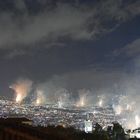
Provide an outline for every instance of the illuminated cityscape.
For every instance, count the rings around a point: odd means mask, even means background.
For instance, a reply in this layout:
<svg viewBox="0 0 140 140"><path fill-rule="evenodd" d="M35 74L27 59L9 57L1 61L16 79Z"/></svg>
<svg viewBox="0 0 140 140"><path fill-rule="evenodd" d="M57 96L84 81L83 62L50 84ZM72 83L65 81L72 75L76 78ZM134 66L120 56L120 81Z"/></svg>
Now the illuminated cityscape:
<svg viewBox="0 0 140 140"><path fill-rule="evenodd" d="M0 118L16 117L18 118L23 117L27 118L32 121L32 125L37 126L42 126L46 127L50 125L55 126L72 127L79 130L84 131L85 126L84 122L85 120L89 120L93 123L93 128L96 123L100 124L104 129L108 126L112 126L113 122L118 122L124 125L127 123L124 117L128 115L129 115L130 112L125 112L125 116L124 116L120 113L121 114L116 114L114 110L111 106L106 107L96 106L90 107L92 106L79 106L75 105L71 106L61 106L60 108L59 104L50 104L38 105L38 102L36 105L28 104L21 104L6 100L0 100Z"/></svg>

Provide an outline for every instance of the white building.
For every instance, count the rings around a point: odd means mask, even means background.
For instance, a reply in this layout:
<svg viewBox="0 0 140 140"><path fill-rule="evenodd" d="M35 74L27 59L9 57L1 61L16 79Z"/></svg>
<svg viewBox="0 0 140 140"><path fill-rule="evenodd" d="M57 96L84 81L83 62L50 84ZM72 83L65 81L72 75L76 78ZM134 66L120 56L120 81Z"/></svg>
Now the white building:
<svg viewBox="0 0 140 140"><path fill-rule="evenodd" d="M85 132L87 133L91 133L93 129L92 126L92 121L88 120L89 121L85 121Z"/></svg>

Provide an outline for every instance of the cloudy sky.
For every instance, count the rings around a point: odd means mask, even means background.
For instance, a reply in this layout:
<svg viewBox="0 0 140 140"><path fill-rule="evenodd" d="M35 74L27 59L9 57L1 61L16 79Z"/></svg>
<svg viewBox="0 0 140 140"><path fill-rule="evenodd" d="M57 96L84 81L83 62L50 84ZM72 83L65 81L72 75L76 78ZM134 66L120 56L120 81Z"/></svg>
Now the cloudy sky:
<svg viewBox="0 0 140 140"><path fill-rule="evenodd" d="M82 89L92 91L92 94L109 93L118 94L119 91L126 92L130 86L137 90L133 91L138 94L140 82L139 78L140 62L140 0L0 0L0 96L12 97L12 90L8 87L18 79L27 79L33 82L34 87L43 87L44 90L51 93L50 89L65 89L75 95Z"/></svg>

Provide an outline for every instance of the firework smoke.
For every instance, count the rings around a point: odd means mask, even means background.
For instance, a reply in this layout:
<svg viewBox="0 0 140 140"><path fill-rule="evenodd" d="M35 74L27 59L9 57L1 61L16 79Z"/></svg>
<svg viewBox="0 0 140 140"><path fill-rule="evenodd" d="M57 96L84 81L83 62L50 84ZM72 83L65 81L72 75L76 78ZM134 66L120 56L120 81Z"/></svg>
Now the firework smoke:
<svg viewBox="0 0 140 140"><path fill-rule="evenodd" d="M103 99L104 101L104 96L102 95L103 96L98 96L99 100L97 104L97 106L102 107L103 107L103 102L104 104Z"/></svg>
<svg viewBox="0 0 140 140"><path fill-rule="evenodd" d="M140 124L140 112L138 108L140 105L139 101L140 97L139 93L140 89L139 85L140 81L139 78L134 78L122 80L121 82L115 83L113 86L113 82L104 85L104 81L100 86L96 84L95 79L92 80L95 85L91 85L91 88L84 85L84 84L81 86L86 88L82 88L75 83L76 84L73 84L73 88L68 85L72 85L74 77L73 75L73 79L72 79L69 84L69 78L70 80L72 76L66 77L62 77L56 76L44 83L39 83L33 91L36 91L33 93L34 99L34 105L41 105L46 103L57 104L59 108L66 106L72 105L73 106L74 105L80 108L80 107L97 106L101 107L112 106L114 110L115 115L120 117L117 118L125 118L121 120L118 120L124 127L132 129L138 127ZM15 91L16 98L16 102L20 103L27 96L30 91L32 86L32 82L29 80L19 80L10 87ZM99 81L103 81L105 80L99 79ZM77 82L78 84L81 82ZM100 75L97 76L100 77ZM108 77L110 76L105 76ZM85 80L80 80L83 81Z"/></svg>
<svg viewBox="0 0 140 140"><path fill-rule="evenodd" d="M66 105L70 103L70 98L69 100L70 96L69 98L70 95L68 91L66 90L62 90L64 91L60 91L62 92L58 98L58 107L60 108L64 106L68 106Z"/></svg>
<svg viewBox="0 0 140 140"><path fill-rule="evenodd" d="M35 105L42 105L46 103L46 98L44 92L40 90L37 90L37 96L36 100Z"/></svg>
<svg viewBox="0 0 140 140"><path fill-rule="evenodd" d="M81 95L79 100L76 104L77 107L84 107L86 104L86 95Z"/></svg>
<svg viewBox="0 0 140 140"><path fill-rule="evenodd" d="M87 106L92 104L89 103L91 103L90 99L92 99L91 96L92 98L90 91L85 89L80 89L78 92L79 98L77 102L76 103L77 108L78 107L82 107Z"/></svg>
<svg viewBox="0 0 140 140"><path fill-rule="evenodd" d="M113 107L113 108L115 112L116 115L122 117L120 118L124 118L126 120L121 122L124 127L130 129L134 129L140 126L140 120L139 118L140 112L137 108L139 105L139 101L138 103L135 98L135 102L133 99L135 97L138 98L140 97L137 95L138 96L134 95L136 96L132 95L134 96L133 98L131 94L130 96L129 94L127 95L122 95L118 96L118 100L117 98L118 102L115 104L114 102Z"/></svg>
<svg viewBox="0 0 140 140"><path fill-rule="evenodd" d="M13 84L9 87L14 90L15 94L16 98L15 96L15 100L17 103L21 103L24 98L26 98L26 97L30 92L32 88L32 81L27 79L18 79L20 80L16 81L17 82Z"/></svg>

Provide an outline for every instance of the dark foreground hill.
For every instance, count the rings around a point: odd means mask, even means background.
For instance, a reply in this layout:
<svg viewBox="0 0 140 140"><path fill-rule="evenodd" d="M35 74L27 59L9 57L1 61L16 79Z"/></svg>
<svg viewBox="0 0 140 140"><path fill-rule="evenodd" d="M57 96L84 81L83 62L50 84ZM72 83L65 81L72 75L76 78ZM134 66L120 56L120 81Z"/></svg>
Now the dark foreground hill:
<svg viewBox="0 0 140 140"><path fill-rule="evenodd" d="M100 131L99 133L98 129L89 134L88 134L84 132L78 131L73 128L65 128L61 126L53 127L55 126L41 127L36 127L32 126L32 122L29 120L25 118L9 118L5 119L1 118L0 121L0 140L109 140L111 139L106 131Z"/></svg>

